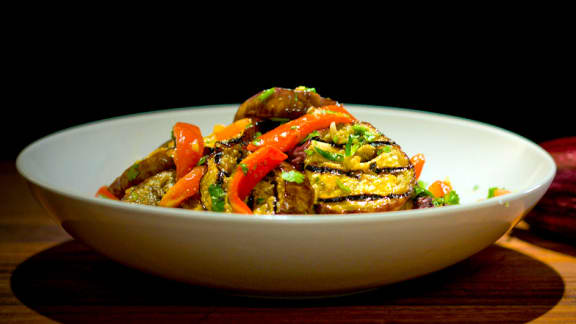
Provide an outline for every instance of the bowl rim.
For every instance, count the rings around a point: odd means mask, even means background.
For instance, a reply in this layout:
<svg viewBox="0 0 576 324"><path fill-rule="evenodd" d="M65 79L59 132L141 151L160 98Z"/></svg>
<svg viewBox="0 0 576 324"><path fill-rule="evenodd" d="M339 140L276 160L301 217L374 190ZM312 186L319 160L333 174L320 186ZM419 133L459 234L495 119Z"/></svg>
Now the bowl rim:
<svg viewBox="0 0 576 324"><path fill-rule="evenodd" d="M259 215L249 216L233 213L220 213L208 211L197 211L175 208L131 204L119 201L86 196L75 192L58 188L35 177L27 172L23 166L24 160L29 151L45 142L78 130L94 127L111 122L119 122L143 118L153 118L158 115L176 114L192 110L223 108L237 108L239 104L216 104L155 110L106 118L77 125L60 130L40 138L27 145L18 155L16 161L16 168L19 174L28 181L48 191L93 205L136 212L153 216L170 217L178 219L193 219L217 222L263 223L292 223L297 224L304 223L308 224L317 223L351 223L382 221L388 221L423 218L447 214L459 213L508 204L544 187L550 185L556 173L556 165L550 154L539 145L524 137L508 130L494 125L458 116L406 108L360 104L342 104L348 109L353 110L386 111L395 113L447 120L513 137L539 153L548 164L549 172L535 184L522 190L495 198L458 205L435 208L393 211L374 213L369 213L306 215L287 214L273 215Z"/></svg>

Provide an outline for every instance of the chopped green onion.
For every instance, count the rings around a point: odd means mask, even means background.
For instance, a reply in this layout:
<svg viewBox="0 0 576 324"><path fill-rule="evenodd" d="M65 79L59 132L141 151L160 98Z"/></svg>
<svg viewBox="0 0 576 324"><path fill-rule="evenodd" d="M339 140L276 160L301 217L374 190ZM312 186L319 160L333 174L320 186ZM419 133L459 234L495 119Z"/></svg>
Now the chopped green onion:
<svg viewBox="0 0 576 324"><path fill-rule="evenodd" d="M341 190L345 193L347 193L347 194L351 192L351 189L346 186L343 184L337 179L336 182L337 185L340 189Z"/></svg>
<svg viewBox="0 0 576 324"><path fill-rule="evenodd" d="M300 142L300 144L305 142L315 137L321 136L319 135L321 134L317 131L314 131L310 133Z"/></svg>
<svg viewBox="0 0 576 324"><path fill-rule="evenodd" d="M329 160L339 162L343 161L344 157L342 154L335 153L323 150L317 147L314 147L314 150L323 157Z"/></svg>
<svg viewBox="0 0 576 324"><path fill-rule="evenodd" d="M271 89L264 90L258 97L260 101L264 101L270 97L275 92L275 88L269 88Z"/></svg>
<svg viewBox="0 0 576 324"><path fill-rule="evenodd" d="M349 135L348 140L345 146L345 156L353 156L356 152L361 146L361 145L358 141L358 136L356 135Z"/></svg>

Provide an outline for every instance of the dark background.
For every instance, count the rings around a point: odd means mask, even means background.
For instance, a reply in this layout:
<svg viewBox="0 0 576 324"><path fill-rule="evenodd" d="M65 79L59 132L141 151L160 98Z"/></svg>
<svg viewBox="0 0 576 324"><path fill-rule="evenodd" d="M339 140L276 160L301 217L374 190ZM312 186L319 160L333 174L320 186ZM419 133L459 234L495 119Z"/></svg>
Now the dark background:
<svg viewBox="0 0 576 324"><path fill-rule="evenodd" d="M569 96L573 91L574 53L563 25L538 24L489 29L483 20L481 25L461 29L458 24L430 30L422 28L410 35L394 36L394 32L368 34L349 32L346 43L342 37L347 30L346 24L335 30L285 34L264 28L270 33L210 34L194 31L185 38L163 39L164 35L150 39L139 31L138 37L130 31L115 32L114 37L97 29L73 34L70 28L47 32L25 42L26 50L16 54L17 60L8 64L16 71L8 91L16 100L3 104L9 117L2 130L5 140L2 159L14 159L25 146L37 139L61 129L96 120L133 113L199 105L240 103L260 90L275 86L292 88L301 85L315 88L322 95L342 102L408 108L449 114L489 123L510 130L537 142L574 135L573 98ZM425 134L425 130L414 129L415 133Z"/></svg>

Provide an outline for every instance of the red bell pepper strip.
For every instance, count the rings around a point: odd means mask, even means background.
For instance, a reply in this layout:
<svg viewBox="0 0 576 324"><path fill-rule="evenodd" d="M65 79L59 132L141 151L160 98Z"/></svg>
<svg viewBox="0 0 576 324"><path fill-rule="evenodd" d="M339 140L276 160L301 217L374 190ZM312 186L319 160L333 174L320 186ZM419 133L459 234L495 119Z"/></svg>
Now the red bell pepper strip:
<svg viewBox="0 0 576 324"><path fill-rule="evenodd" d="M101 198L105 198L114 200L118 200L120 199L110 192L107 186L104 186L100 187L95 196Z"/></svg>
<svg viewBox="0 0 576 324"><path fill-rule="evenodd" d="M413 166L414 166L415 174L415 180L417 181L419 178L425 163L425 156L421 153L417 153L419 154L414 155L410 160Z"/></svg>
<svg viewBox="0 0 576 324"><path fill-rule="evenodd" d="M238 120L227 126L213 133L214 136L217 141L222 141L231 139L236 137L244 131L253 121L249 118L244 118Z"/></svg>
<svg viewBox="0 0 576 324"><path fill-rule="evenodd" d="M256 184L263 178L273 169L288 157L278 148L271 146L265 146L252 153L239 163L237 169L233 174L228 187L228 198L233 212L245 214L253 214L252 210L244 203L244 201Z"/></svg>
<svg viewBox="0 0 576 324"><path fill-rule="evenodd" d="M206 166L196 166L188 173L183 177L176 182L167 192L162 198L158 205L164 207L177 207L186 199L193 196L199 191L200 181L206 169Z"/></svg>
<svg viewBox="0 0 576 324"><path fill-rule="evenodd" d="M261 147L270 145L275 147L284 153L290 150L295 146L310 133L316 130L329 127L332 122L339 123L353 123L356 119L347 114L330 110L337 106L326 106L329 108L320 108L313 113L306 114L298 118L283 124L259 137L247 146L247 150L254 151Z"/></svg>
<svg viewBox="0 0 576 324"><path fill-rule="evenodd" d="M173 126L173 134L176 144L176 148L174 154L174 162L176 166L177 176L177 180L183 177L195 167L202 156L204 149L204 143L200 129L196 126L188 123L178 122Z"/></svg>

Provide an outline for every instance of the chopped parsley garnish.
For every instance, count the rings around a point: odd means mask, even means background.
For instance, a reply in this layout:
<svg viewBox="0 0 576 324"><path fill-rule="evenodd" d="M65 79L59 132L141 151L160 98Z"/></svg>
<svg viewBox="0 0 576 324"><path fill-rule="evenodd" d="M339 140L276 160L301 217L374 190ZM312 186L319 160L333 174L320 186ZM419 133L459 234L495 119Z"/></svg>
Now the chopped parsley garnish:
<svg viewBox="0 0 576 324"><path fill-rule="evenodd" d="M258 138L263 135L262 134L261 132L256 132L254 136L254 140L252 142L253 145L258 146L262 145L264 141Z"/></svg>
<svg viewBox="0 0 576 324"><path fill-rule="evenodd" d="M390 153L391 151L391 146L387 145L378 149L377 154L379 155L383 153Z"/></svg>
<svg viewBox="0 0 576 324"><path fill-rule="evenodd" d="M126 173L127 178L129 181L133 181L139 174L139 165L138 163L134 163L127 171L127 175Z"/></svg>
<svg viewBox="0 0 576 324"><path fill-rule="evenodd" d="M418 181L416 186L414 187L413 198L420 196L428 196L432 198L433 205L436 207L452 205L457 205L460 203L458 194L453 190L449 191L444 197L437 197L432 194L427 188L426 184L422 181Z"/></svg>
<svg viewBox="0 0 576 324"><path fill-rule="evenodd" d="M500 188L496 187L491 187L488 189L488 193L487 198L491 198L495 197L495 192Z"/></svg>
<svg viewBox="0 0 576 324"><path fill-rule="evenodd" d="M202 156L197 164L197 166L204 165L202 164L206 163L207 158L206 154L205 156Z"/></svg>
<svg viewBox="0 0 576 324"><path fill-rule="evenodd" d="M249 170L248 166L244 163L241 163L240 165L241 169L245 176L247 174Z"/></svg>
<svg viewBox="0 0 576 324"><path fill-rule="evenodd" d="M281 176L283 180L290 182L294 182L300 184L304 182L305 176L305 175L297 171L289 171L287 172L282 172Z"/></svg>
<svg viewBox="0 0 576 324"><path fill-rule="evenodd" d="M212 204L212 211L220 212L224 212L225 210L225 205L226 193L219 184L210 184L208 191L209 192Z"/></svg>
<svg viewBox="0 0 576 324"><path fill-rule="evenodd" d="M344 158L345 157L341 154L331 152L323 150L317 147L314 147L315 152L319 154L326 159L333 161L340 162L342 162Z"/></svg>
<svg viewBox="0 0 576 324"><path fill-rule="evenodd" d="M261 204L265 202L265 198L264 198L258 197L260 198L256 198L256 204L260 205Z"/></svg>
<svg viewBox="0 0 576 324"><path fill-rule="evenodd" d="M375 140L377 136L377 135L371 132L365 127L361 125L353 125L352 127L356 135L360 136L368 142L371 142Z"/></svg>
<svg viewBox="0 0 576 324"><path fill-rule="evenodd" d="M310 133L299 143L303 143L313 138L321 136L319 135L321 134L317 131L314 131Z"/></svg>
<svg viewBox="0 0 576 324"><path fill-rule="evenodd" d="M275 92L275 88L269 88L271 89L264 90L258 97L260 101L264 101L270 97Z"/></svg>

